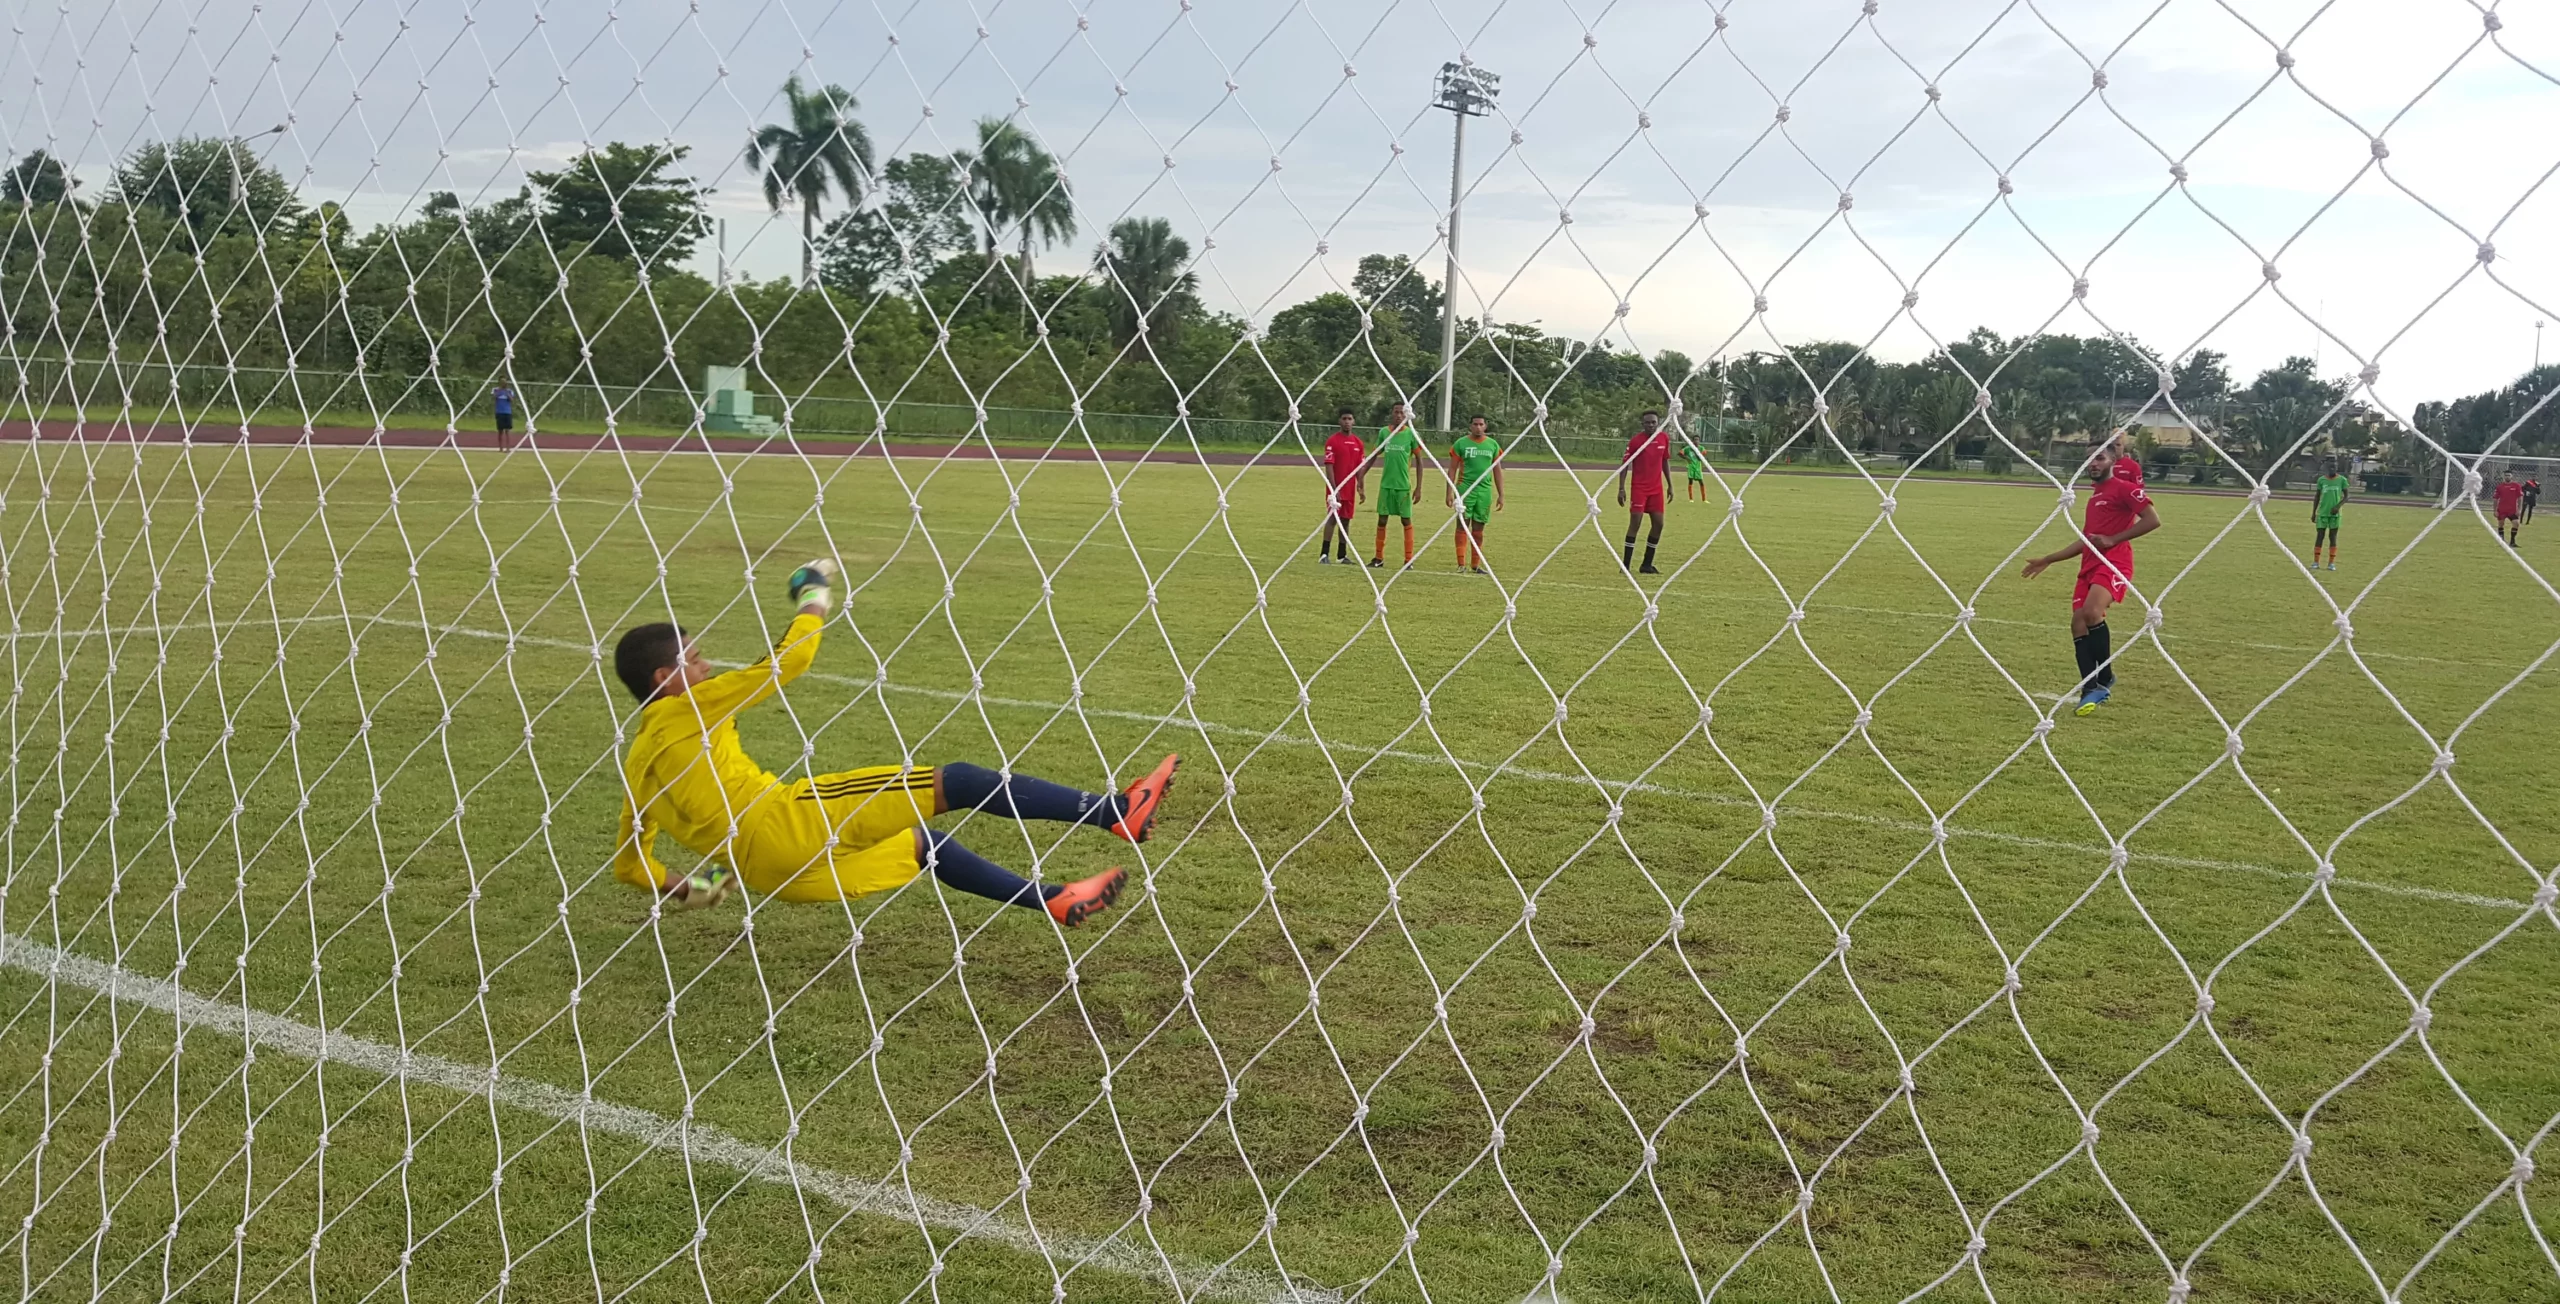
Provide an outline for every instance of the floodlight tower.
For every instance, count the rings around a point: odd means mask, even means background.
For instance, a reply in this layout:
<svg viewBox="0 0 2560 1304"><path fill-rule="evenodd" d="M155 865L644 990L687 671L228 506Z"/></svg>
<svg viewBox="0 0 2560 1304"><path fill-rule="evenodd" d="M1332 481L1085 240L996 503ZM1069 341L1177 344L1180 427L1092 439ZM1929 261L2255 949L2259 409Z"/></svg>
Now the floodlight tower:
<svg viewBox="0 0 2560 1304"><path fill-rule="evenodd" d="M1447 261L1445 274L1438 429L1452 430L1454 388L1455 315L1459 274L1459 232L1463 182L1464 124L1469 117L1489 114L1498 95L1499 76L1476 66L1463 53L1459 61L1444 63L1439 73L1434 107L1452 111L1454 122L1451 191L1446 226Z"/></svg>

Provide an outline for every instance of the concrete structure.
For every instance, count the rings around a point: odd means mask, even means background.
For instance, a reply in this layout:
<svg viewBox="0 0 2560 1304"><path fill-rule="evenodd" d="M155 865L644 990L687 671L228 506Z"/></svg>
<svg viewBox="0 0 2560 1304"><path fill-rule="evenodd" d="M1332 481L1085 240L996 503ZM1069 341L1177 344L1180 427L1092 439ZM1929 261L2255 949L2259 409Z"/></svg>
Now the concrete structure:
<svg viewBox="0 0 2560 1304"><path fill-rule="evenodd" d="M746 370L742 367L715 366L704 367L702 392L704 396L704 429L709 432L772 435L780 433L780 425L771 418L755 413L753 393L747 389Z"/></svg>

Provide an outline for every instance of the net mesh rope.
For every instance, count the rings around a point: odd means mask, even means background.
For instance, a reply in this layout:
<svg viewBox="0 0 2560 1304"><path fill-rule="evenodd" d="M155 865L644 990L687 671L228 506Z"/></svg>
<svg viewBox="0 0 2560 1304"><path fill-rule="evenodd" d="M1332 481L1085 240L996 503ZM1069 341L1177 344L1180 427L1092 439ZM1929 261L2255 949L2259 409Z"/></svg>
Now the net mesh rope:
<svg viewBox="0 0 2560 1304"><path fill-rule="evenodd" d="M499 453L460 437L508 373L450 375L432 351L421 382L466 394L438 447L400 443L407 395L296 359L277 375L240 364L235 340L304 280L342 272L328 243L298 245L302 262L195 260L190 292L246 307L230 317L156 323L159 343L97 321L80 285L29 281L35 301L5 304L17 353L116 360L44 373L21 365L5 506L11 612L11 796L1 1039L20 1078L0 1083L11 1255L24 1297L492 1298L528 1263L568 1260L598 1299L972 1296L945 1279L973 1252L1021 1297L1298 1299L1562 1296L1575 1263L1663 1237L1684 1272L1664 1297L1747 1293L1751 1272L1783 1246L1811 1255L1834 1298L1834 1262L1861 1246L1859 1213L1823 1215L1864 1138L1906 1125L1958 1232L1936 1272L1904 1293L1999 1296L1989 1260L2004 1215L2067 1173L2107 1193L2086 1213L2150 1264L2134 1293L2183 1300L2192 1274L2273 1203L2301 1197L2384 1299L2421 1284L2480 1227L2513 1218L2544 1275L2512 1283L2517 1298L2560 1284L2560 1269L2528 1192L2535 1152L2560 1116L2518 1127L2429 1045L2431 997L2504 948L2559 925L2552 874L2474 805L2453 762L2467 731L2550 656L2542 654L2450 726L2404 707L2358 648L2351 589L2333 603L2334 637L2251 709L2226 713L2174 639L2181 570L2134 584L2119 660L2140 651L2211 713L2227 745L2174 794L2129 822L2102 815L2051 739L2068 705L1994 655L1975 604L2044 539L2077 528L2071 476L1966 377L1977 417L2056 501L1996 566L1943 575L1905 533L1908 480L1851 459L1872 516L1828 573L1797 582L1744 507L1789 452L1852 451L1828 400L1838 375L1794 362L1767 318L1794 258L1720 260L1751 308L1706 352L1789 357L1806 400L1781 442L1710 474L1722 518L1670 542L1666 586L1708 566L1742 568L1778 601L1758 650L1711 675L1657 631L1657 593L1628 578L1639 612L1611 650L1651 650L1695 716L1682 745L1631 774L1586 754L1573 711L1607 658L1566 673L1516 622L1570 559L1620 548L1613 470L1574 464L1547 435L1549 382L1513 371L1536 404L1527 429L1503 431L1516 477L1569 477L1585 523L1539 555L1491 554L1503 619L1445 670L1396 655L1415 714L1386 746L1331 740L1317 706L1347 645L1310 656L1270 596L1280 568L1302 565L1318 514L1310 451L1284 429L1259 468L1289 468L1308 531L1259 552L1232 521L1247 468L1216 465L1176 400L1156 453L1214 500L1208 524L1172 550L1152 552L1122 501L1139 473L1072 421L1052 451L1090 455L1108 507L1065 540L1038 534L1043 464L975 456L994 450L982 394L995 377L930 318L927 358L981 394L976 429L944 452L803 447L786 391L768 437L668 448L644 439L537 436ZM812 677L836 695L784 692L789 774L844 760L946 760L949 737L981 739L990 767L1060 741L1117 787L1169 750L1185 751L1185 823L1132 854L1123 907L1076 934L925 881L831 908L839 950L829 964L769 967L759 936L784 912L821 910L758 900L710 918L657 914L613 881L604 829L553 819L578 793L620 795L619 747L556 754L556 730L619 741L632 717L608 663L614 637L633 623L672 617L720 633L716 654L768 647L781 628L777 586L813 539L853 552L838 505L866 486L903 507L865 548L928 559L941 580L912 625L833 621ZM292 106L259 148L314 195L344 180L302 166L345 142L541 108L629 137L742 139L772 115L761 76L726 63L737 35L701 14L541 8L503 46L467 22L432 42L363 6L205 6L153 63L135 38L170 12L118 1L15 10L7 67L41 90L14 102L2 134L89 166L181 129L247 137L267 126L213 70L248 60ZM861 94L970 83L1073 175L1082 140L1134 111L1162 157L1153 183L1204 235L1190 270L1258 317L1282 306L1220 238L1248 203L1285 210L1303 227L1304 273L1336 290L1338 226L1379 191L1439 209L1435 142L1441 117L1365 72L1395 54L1347 11L1321 14L1324 111L1356 112L1386 143L1364 159L1308 156L1306 122L1256 113L1255 77L1280 73L1215 44L1189 6L1111 19L1155 32L1120 67L1070 8L881 11L859 21L773 5L756 22L798 33L810 82ZM1611 71L1612 19L1391 6L1427 14L1452 50L1499 33L1561 48L1624 104L1622 152L1652 150L1699 220L1656 243L1717 239L1708 207L1744 161L1774 155L1805 167L1839 197L1796 253L1855 230L1860 179L1892 156L1901 132L1861 156L1820 156L1795 142L1792 101L1843 49L1881 51L1901 67L1909 129L1949 129L1971 147L1939 84L1977 66L1905 60L1877 2L1803 12L1712 10L1692 59L1765 92L1767 119L1735 151L1697 159L1652 145L1653 117L1680 110L1678 79L1640 85ZM1955 844L1974 797L2019 768L2056 782L2086 814L2083 889L2038 928L1972 922L2001 974L1932 1026L1888 1017L1869 996L1860 925L1936 876L1972 900ZM2214 1015L2217 979L2298 918L2334 923L2360 944L2406 1009L2407 1028L2299 1107L2263 1087ZM2183 1047L2234 1072L2289 1140L2255 1192L2201 1236L2157 1232L2142 1199L2118 1187L2108 1105ZM2455 1193L2419 1253L2368 1254L2314 1134L2326 1104L2412 1056L2496 1149L2500 1173ZM2252 776L2244 741L2257 714L2319 663L2348 662L2436 761L2344 835L2300 830ZM2048 939L2103 901L2128 905L2182 977L2194 1011L2129 1070L2094 1085L2048 1062L2023 977ZM2239 946L2191 955L2155 920L2130 842L2191 789L2235 775L2300 858L2298 893ZM2409 898L2355 896L2332 865L2363 825L2427 794L2448 794L2505 852L2503 895L2434 893L2507 922L2450 965L2396 969L2358 930ZM2033 1173L1986 1192L1932 1142L1933 1057L1985 1025L2013 1034L2079 1124ZM1907 779L1870 735L1876 712L1906 674L1965 649L2035 716L1952 803ZM1681 938L1733 866L1766 856L1834 942L1776 1002L1729 1008ZM1450 794L1431 845L1480 842L1517 917L1468 963L1453 964L1406 905L1423 857L1381 849L1362 817L1420 760ZM1921 846L1845 909L1811 883L1787 797L1844 755L1869 756L1924 811ZM1807 1144L1755 1064L1762 1033L1826 998L1889 1047L1890 1083L1847 1134ZM1827 667L1803 625L1852 554L1883 547L1922 575L1935 632L1912 638L1904 671L1863 695ZM1618 306L1587 338L1643 339L1656 274L1614 274L1582 246L1581 180L1539 168L1540 104L1519 84L1479 123L1472 185L1497 174L1555 212L1541 255L1605 285ZM1697 1101L1781 1158L1790 1191L1752 1239L1692 1244L1687 1210L1656 1181ZM1666 1109L1599 1051L1613 990L1677 959L1692 1001L1727 1039ZM1541 1069L1497 1087L1479 1083L1453 1012L1481 964L1526 952L1550 977L1566 1035ZM1716 709L1794 655L1824 676L1851 723L1799 774L1765 775L1733 760ZM1644 888L1624 910L1652 936L1607 982L1568 981L1541 936L1539 903L1595 854L1615 854ZM1446 1051L1482 1131L1451 1142L1456 1175L1407 1184L1370 1135L1406 1064ZM1561 1094L1632 1155L1613 1188L1559 1215L1521 1121ZM1759 828L1708 852L1670 854L1627 817L1640 795L1701 787L1688 767L1719 757ZM1332 1049L1371 992L1326 981L1365 949L1409 956L1431 1015L1379 1063ZM1471 658L1510 654L1540 694L1519 709L1553 722L1506 753L1486 754L1451 723ZM1314 1056L1331 1086L1297 1106L1339 1122L1279 1164L1259 1153L1237 1107L1290 1056ZM1488 793L1521 782L1598 798L1602 813L1562 857L1520 855L1486 821ZM1300 706L1281 727L1235 726L1191 712L1219 652L1267 648ZM1426 1246L1500 1194L1544 1271L1493 1282L1439 1275ZM1241 812L1279 752L1314 751L1327 774L1311 801L1349 840L1273 843ZM1199 1159L1231 1160L1258 1212L1216 1239L1169 1233L1157 1186ZM1276 1033L1229 1031L1213 985L1237 981L1228 952L1270 926L1297 1012ZM2186 187L2188 162L2223 126L2184 142L2143 138L2158 156L2158 203L2198 210L2262 269L2229 310L2270 295L2311 321L2279 279L2286 247L2253 244ZM2164 359L2147 411L2174 416L2246 486L2248 503L2189 567L2294 520L2179 396ZM1384 905L1338 950L1301 938L1284 901L1295 873L1364 878ZM947 964L875 1005L864 966L920 893L948 935ZM1132 1037L1105 1032L1116 956L1147 945L1169 956L1180 999ZM1099 646L1071 641L1060 612L1078 600L1067 574L1096 557L1142 577L1143 596ZM1211 565L1256 596L1233 625L1202 641L1167 622L1160 586ZM1170 1132L1131 1121L1169 1045L1205 1047L1210 1103ZM2104 262L2047 251L2055 287L2038 327L2110 334ZM2139 137L2106 94L2111 54L2028 8L1990 19L2026 26L2090 84L2070 113L2106 115ZM1394 1247L1352 1265L1294 1234L1347 1212L1328 1195L1339 1164L1368 1169L1362 1229ZM1224 928L1202 935L1165 901L1214 837L1233 849ZM998 637L957 615L986 563L1037 571L1039 599ZM983 533L928 529L936 478L984 466L1007 504ZM2482 452L2451 453L2458 491L2364 592L2424 543L2489 527ZM874 1119L894 1160L862 1171L810 1157L812 1119L851 1109ZM84 277L175 258L73 221L19 233L67 246ZM1179 165L1193 151L1267 149L1270 174L1245 197L1193 195ZM916 1110L882 1063L906 1039L971 1064L958 1089ZM950 1131L992 1142L972 1153L1003 1197L935 1190L914 1155ZM1060 981L989 1014L984 988L1032 981L980 957L1038 925ZM1005 862L1054 880L1062 840L976 815L957 832ZM1821 29L1824 55L1766 78L1735 35L1750 20ZM2288 53L2310 28L2252 27L2269 75L2222 123L2267 97L2320 99ZM2502 277L2498 230L2430 208L2477 259L2441 269L2549 311ZM1150 83L1213 84L1242 133L1203 135L1210 116L1145 117ZM1322 420L1327 385L1289 386L1249 333L1219 366ZM1897 290L1874 318L1938 345L1921 291L1937 260L1919 268L1874 255ZM957 61L927 66L915 29L1037 30L1025 63L964 41ZM1169 710L1114 701L1085 678L1146 649ZM646 283L576 330L678 337ZM1463 311L1491 319L1528 267L1470 266L1447 288ZM1064 659L1063 701L1012 693L994 670L1025 647ZM2394 334L2327 338L2356 360L2354 398L2409 426L2372 387ZM2446 7L2478 32L2462 57L2554 77L2502 43L2497 11ZM422 202L428 190L477 184L453 161L352 187ZM1369 572L1361 637L1396 647L1394 572ZM1054 103L1042 86L1065 63L1104 62L1114 94ZM955 115L909 123L878 155L969 145ZM2003 160L1976 149L1983 216L2021 221ZM948 645L966 686L898 683L921 650ZM824 993L861 992L857 1026L793 1029ZM679 599L669 569L726 571L725 606ZM205 418L215 409L299 411L306 428L280 434ZM876 399L881 440L914 373L854 375ZM308 726L296 705L325 694L354 703L351 727ZM824 303L851 343L889 295ZM1674 423L1696 417L1693 375L1656 375ZM324 411L369 414L378 439L336 447ZM1365 328L1325 368L1390 370ZM646 1104L599 1085L632 1064L661 1076ZM648 553L598 549L592 510L637 533ZM2335 120L2373 142L2371 172L2389 186L2386 122ZM557 260L564 312L577 258L536 241L502 252ZM886 602L884 572L852 568L846 603ZM891 1280L849 1288L828 1274L879 1255ZM219 720L212 745L190 755L167 722ZM2559 601L2545 578L2501 557L2502 582ZM1026 1073L1078 1061L1063 1105ZM2550 1045L2520 1041L2505 1068L2548 1073ZM1088 231L1126 215L1061 189ZM2316 449L2344 405L2310 414L2295 450ZM503 491L538 527L511 533L491 521ZM533 816L475 824L473 808L525 799ZM786 206L745 247L797 238ZM301 599L318 555L338 561L316 604ZM1405 251L1434 262L1447 231L1413 232ZM755 1273L723 1267L735 1238L764 1255ZM853 726L871 728L878 756L842 757ZM350 575L345 559L377 556L406 573ZM1115 365L1161 368L1145 335ZM1068 369L1044 344L1007 365ZM523 419L539 428L545 400L527 385Z"/></svg>

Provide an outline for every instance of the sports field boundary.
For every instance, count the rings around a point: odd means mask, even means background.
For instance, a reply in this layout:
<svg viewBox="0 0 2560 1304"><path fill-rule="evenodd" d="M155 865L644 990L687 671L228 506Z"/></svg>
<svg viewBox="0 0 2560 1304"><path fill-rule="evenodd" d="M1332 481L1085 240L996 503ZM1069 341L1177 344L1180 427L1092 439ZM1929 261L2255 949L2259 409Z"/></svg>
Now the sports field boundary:
<svg viewBox="0 0 2560 1304"><path fill-rule="evenodd" d="M498 1105L637 1142L646 1148L725 1169L755 1181L794 1188L850 1212L928 1226L1072 1267L1172 1284L1183 1298L1252 1301L1258 1304L1338 1304L1339 1290L1284 1280L1272 1271L1173 1259L1117 1236L1101 1239L1036 1231L1017 1217L913 1192L903 1183L863 1178L801 1162L713 1125L678 1119L457 1060L410 1050L189 992L170 978L144 974L14 933L0 932L0 966L172 1016L181 1027L239 1036L245 1045L488 1100Z"/></svg>

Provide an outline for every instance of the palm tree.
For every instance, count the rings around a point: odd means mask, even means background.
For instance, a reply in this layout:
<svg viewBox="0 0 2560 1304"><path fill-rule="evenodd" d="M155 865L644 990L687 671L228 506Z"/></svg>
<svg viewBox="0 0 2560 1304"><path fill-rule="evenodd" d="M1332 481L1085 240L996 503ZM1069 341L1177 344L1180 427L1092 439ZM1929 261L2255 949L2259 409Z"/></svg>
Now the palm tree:
<svg viewBox="0 0 2560 1304"><path fill-rule="evenodd" d="M1093 269L1103 277L1106 308L1115 340L1125 343L1143 333L1160 337L1187 309L1197 290L1198 275L1183 269L1190 259L1190 248L1164 218L1122 218L1111 229L1109 241L1095 251Z"/></svg>
<svg viewBox="0 0 2560 1304"><path fill-rule="evenodd" d="M1025 286L1033 279L1031 264L1035 237L1045 246L1073 238L1077 228L1071 196L1054 158L1011 121L989 117L977 122L978 145L954 156L966 179L966 199L980 219L990 263L998 256L998 232L1009 225L1018 228Z"/></svg>
<svg viewBox="0 0 2560 1304"><path fill-rule="evenodd" d="M857 105L853 94L832 84L813 92L805 90L796 73L782 87L789 123L767 124L753 134L744 154L748 169L761 174L764 195L772 212L781 213L786 195L797 195L802 207L803 285L816 286L816 249L819 209L833 191L850 204L858 203L873 165L873 147L864 126L852 116Z"/></svg>

